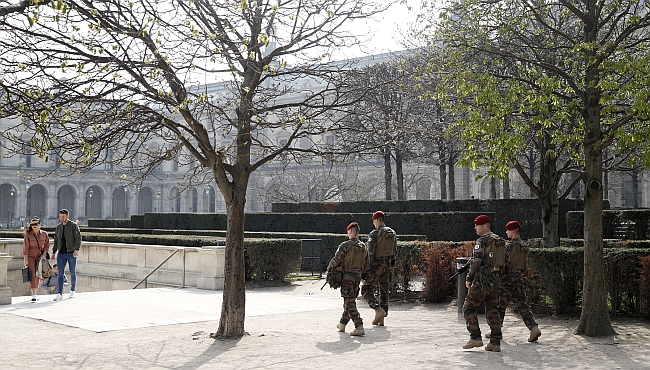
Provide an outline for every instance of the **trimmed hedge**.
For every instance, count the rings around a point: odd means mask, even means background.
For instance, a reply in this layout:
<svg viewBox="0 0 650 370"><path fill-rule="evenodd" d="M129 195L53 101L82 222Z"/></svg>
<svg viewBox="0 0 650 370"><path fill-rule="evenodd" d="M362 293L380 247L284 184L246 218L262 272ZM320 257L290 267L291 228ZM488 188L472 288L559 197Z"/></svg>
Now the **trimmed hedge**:
<svg viewBox="0 0 650 370"><path fill-rule="evenodd" d="M131 228L132 220L130 219L90 219L87 221L88 227L101 228Z"/></svg>
<svg viewBox="0 0 650 370"><path fill-rule="evenodd" d="M256 243L245 242L245 257L247 269L246 276L246 280L251 281L257 281L261 280L270 281L283 281L285 277L291 273L299 271L301 263L301 251L302 241L293 239L262 239L255 242Z"/></svg>
<svg viewBox="0 0 650 370"><path fill-rule="evenodd" d="M350 222L355 221L359 223L363 234L374 229L370 214L361 213L250 213L245 216L244 229L249 232L289 232L306 233L310 232L321 233L343 232ZM387 213L387 225L396 230L398 235L426 235L427 240L443 240L458 241L474 239L476 236L473 227L473 220L480 212L430 212L426 213ZM226 215L213 213L146 213L145 218L145 229L169 229L202 230L208 228L215 230L226 230ZM494 218L495 213L482 212Z"/></svg>
<svg viewBox="0 0 650 370"><path fill-rule="evenodd" d="M650 223L650 209L635 209L633 210L603 210L602 215L603 239L610 239L646 240L650 239L650 232L648 231ZM581 239L584 237L584 212L580 211L572 211L567 213L566 218L568 233L568 238Z"/></svg>
<svg viewBox="0 0 650 370"><path fill-rule="evenodd" d="M609 239L605 239L603 242L603 248L631 248L642 249L646 248L650 249L650 240L629 240ZM584 248L584 239L575 239L561 238L559 247L568 248ZM536 238L534 239L530 239L528 240L534 248L545 248L544 246L543 239Z"/></svg>
<svg viewBox="0 0 650 370"><path fill-rule="evenodd" d="M639 282L640 300L640 312L645 313L646 317L650 317L650 256L646 256L642 257L639 257L639 262L641 265L641 270Z"/></svg>
<svg viewBox="0 0 650 370"><path fill-rule="evenodd" d="M436 212L463 212L494 213L493 221L496 226L492 228L497 231L510 220L515 219L522 223L522 228L528 236L542 237L541 210L538 199L461 199L459 200L420 200L398 201L367 201L332 203L272 203L272 212L279 213L318 213L323 212L362 213L370 214L377 210L391 213ZM565 217L566 211L583 210L583 199L564 199L559 201L559 215L558 230L561 237L567 237L566 221ZM602 206L609 209L609 204L606 200ZM446 240L442 238L430 238L427 240Z"/></svg>
<svg viewBox="0 0 650 370"><path fill-rule="evenodd" d="M529 257L529 267L540 277L540 284L532 288L531 296L540 296L545 295L551 298L553 310L556 314L568 312L580 308L584 270L584 248L532 248ZM639 299L641 292L638 282L644 270L639 258L650 255L650 248L619 248L612 247L604 249L605 267L605 275L610 304L613 314L620 311L639 312L640 308ZM534 290L540 290L541 294L535 293Z"/></svg>

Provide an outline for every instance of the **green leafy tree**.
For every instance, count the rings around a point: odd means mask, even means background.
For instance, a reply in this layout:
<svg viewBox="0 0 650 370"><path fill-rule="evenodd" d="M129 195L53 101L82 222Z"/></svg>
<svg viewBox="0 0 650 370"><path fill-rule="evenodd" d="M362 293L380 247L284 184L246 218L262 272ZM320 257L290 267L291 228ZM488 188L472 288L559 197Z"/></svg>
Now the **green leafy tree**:
<svg viewBox="0 0 650 370"><path fill-rule="evenodd" d="M559 175L561 168L554 167L557 158L563 157L570 166L578 166L584 169L580 178L585 185L585 251L584 255L585 273L582 302L582 312L576 333L596 336L613 334L607 308L602 242L602 190L603 151L611 145L616 153L627 153L633 147L640 151L635 158L647 165L650 161L646 143L650 133L648 121L648 104L650 20L645 1L560 0L556 2L507 0L501 1L460 1L452 0L442 9L437 36L449 59L446 65L453 67L448 83L457 103L465 107L474 106L465 119L467 130L481 137L482 147L469 146L466 151L486 151L495 163L490 169L490 175L502 176L510 165L517 167L518 148L528 148L535 139L543 165L540 174L551 180ZM468 157L471 165L478 166L483 164L479 158ZM555 193L550 187L543 192Z"/></svg>
<svg viewBox="0 0 650 370"><path fill-rule="evenodd" d="M150 174L155 167L166 161L177 160L191 169L179 175L179 181L190 182L214 178L225 201L228 217L226 242L224 291L220 322L215 337L241 337L244 333L245 306L244 263L244 208L250 174L285 153L292 153L287 157L312 156L332 151L325 144L327 135L347 127L339 121L350 102L349 88L339 73L349 67L344 63L331 63L330 57L334 51L356 45L360 41L343 26L355 20L369 17L387 8L370 0L193 0L93 1L56 1L57 7L31 7L29 13L7 12L0 31L1 117L20 117L15 126L3 132L3 144L21 146L28 142L39 156L56 161L55 171L85 171L105 162L122 169L124 181L136 181ZM314 144L304 149L295 143L303 138ZM305 81L320 88L305 92ZM283 132L285 140L275 140L277 132ZM210 86L198 86L212 80ZM163 143L157 146L150 145L154 141Z"/></svg>

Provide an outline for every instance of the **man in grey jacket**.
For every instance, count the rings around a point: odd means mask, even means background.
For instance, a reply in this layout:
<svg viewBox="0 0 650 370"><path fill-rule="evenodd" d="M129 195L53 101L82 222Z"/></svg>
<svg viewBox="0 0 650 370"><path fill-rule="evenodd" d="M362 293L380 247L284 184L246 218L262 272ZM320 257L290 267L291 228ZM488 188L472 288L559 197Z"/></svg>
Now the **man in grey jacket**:
<svg viewBox="0 0 650 370"><path fill-rule="evenodd" d="M69 266L71 285L70 298L74 298L76 285L76 263L82 239L80 231L77 225L69 220L69 213L67 209L61 209L59 213L60 222L55 229L53 251L51 259L54 259L56 254L56 259L60 272L58 279L58 293L53 301L58 301L62 299L66 262Z"/></svg>

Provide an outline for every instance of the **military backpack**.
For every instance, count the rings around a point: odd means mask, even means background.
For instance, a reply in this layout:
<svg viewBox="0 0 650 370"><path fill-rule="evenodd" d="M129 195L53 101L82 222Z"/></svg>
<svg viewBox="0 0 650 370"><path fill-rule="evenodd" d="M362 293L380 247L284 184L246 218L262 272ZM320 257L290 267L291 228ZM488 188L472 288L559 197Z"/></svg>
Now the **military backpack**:
<svg viewBox="0 0 650 370"><path fill-rule="evenodd" d="M395 256L396 248L396 244L397 240L395 232L390 228L384 227L380 230L375 250L374 257L391 257Z"/></svg>
<svg viewBox="0 0 650 370"><path fill-rule="evenodd" d="M489 238L487 245L485 248L486 265L489 267L491 272L499 272L506 266L507 262L507 252L506 243L504 239L493 233Z"/></svg>
<svg viewBox="0 0 650 370"><path fill-rule="evenodd" d="M340 287L341 286L343 274L342 273L341 268L334 268L336 269L328 270L327 273L326 278L326 282L331 288L336 289Z"/></svg>
<svg viewBox="0 0 650 370"><path fill-rule="evenodd" d="M367 250L364 244L357 241L355 244L351 246L349 251L345 256L342 263L343 265L343 271L346 272L354 270L359 270L363 271L365 267L365 263L367 254Z"/></svg>
<svg viewBox="0 0 650 370"><path fill-rule="evenodd" d="M527 259L530 247L529 243L525 241L520 240L510 241L511 248L509 251L508 272L521 272L527 270Z"/></svg>

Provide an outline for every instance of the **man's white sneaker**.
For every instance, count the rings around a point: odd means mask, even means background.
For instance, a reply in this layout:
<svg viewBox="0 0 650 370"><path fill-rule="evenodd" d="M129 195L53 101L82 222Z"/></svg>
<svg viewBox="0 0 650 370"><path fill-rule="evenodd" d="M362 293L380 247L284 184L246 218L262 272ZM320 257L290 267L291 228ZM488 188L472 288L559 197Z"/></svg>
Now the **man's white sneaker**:
<svg viewBox="0 0 650 370"><path fill-rule="evenodd" d="M70 298L74 298L75 294L75 291L70 291L69 299Z"/></svg>
<svg viewBox="0 0 650 370"><path fill-rule="evenodd" d="M59 301L63 299L63 298L62 294L57 294L54 299L54 301Z"/></svg>

